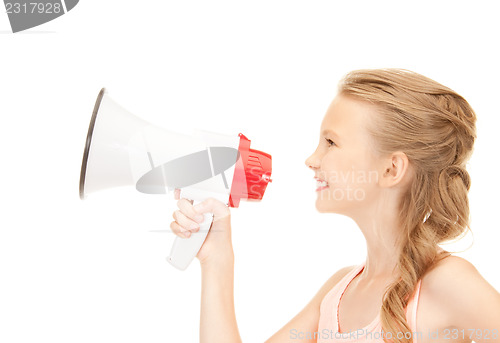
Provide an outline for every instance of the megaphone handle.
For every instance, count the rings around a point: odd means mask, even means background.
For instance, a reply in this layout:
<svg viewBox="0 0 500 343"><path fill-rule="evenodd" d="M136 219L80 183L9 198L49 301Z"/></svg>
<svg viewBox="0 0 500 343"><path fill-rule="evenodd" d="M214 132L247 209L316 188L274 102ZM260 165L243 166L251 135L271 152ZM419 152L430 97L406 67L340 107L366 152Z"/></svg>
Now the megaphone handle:
<svg viewBox="0 0 500 343"><path fill-rule="evenodd" d="M168 262L179 270L185 270L193 260L203 244L212 224L213 218L213 213L204 213L205 220L200 224L200 228L198 232L193 232L189 238L176 237L171 249L170 255L167 259ZM194 200L193 205L200 203L201 201Z"/></svg>

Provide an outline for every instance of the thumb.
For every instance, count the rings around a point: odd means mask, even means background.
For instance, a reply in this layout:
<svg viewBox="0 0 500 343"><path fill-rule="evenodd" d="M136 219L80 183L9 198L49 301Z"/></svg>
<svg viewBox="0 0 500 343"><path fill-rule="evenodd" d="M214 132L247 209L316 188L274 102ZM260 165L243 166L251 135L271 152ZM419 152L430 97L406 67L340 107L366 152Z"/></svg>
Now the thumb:
<svg viewBox="0 0 500 343"><path fill-rule="evenodd" d="M208 213L213 213L214 217L214 221L224 218L230 215L230 211L228 207L222 202L214 198L209 198L194 206L195 211L201 214Z"/></svg>

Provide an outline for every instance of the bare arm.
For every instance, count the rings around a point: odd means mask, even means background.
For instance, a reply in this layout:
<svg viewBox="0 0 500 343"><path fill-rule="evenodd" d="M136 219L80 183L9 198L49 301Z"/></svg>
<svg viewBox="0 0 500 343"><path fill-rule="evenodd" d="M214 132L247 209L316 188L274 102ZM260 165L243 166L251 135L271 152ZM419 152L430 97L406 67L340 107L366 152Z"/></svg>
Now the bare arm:
<svg viewBox="0 0 500 343"><path fill-rule="evenodd" d="M428 277L429 289L432 297L439 306L446 310L445 315L449 319L447 327L456 328L460 337L480 343L500 343L500 293L484 279L471 263L459 257L454 256L443 260L442 264L434 269Z"/></svg>
<svg viewBox="0 0 500 343"><path fill-rule="evenodd" d="M234 304L234 256L231 241L231 222L229 209L222 203L213 199L209 199L193 207L192 203L185 199L180 199L177 192L176 197L180 211L173 212L175 221L171 223L172 230L180 237L184 237L183 233L187 228L196 223L197 214L209 212L214 214L214 220L210 231L197 256L200 261L202 276L201 307L200 318L200 343L236 343L242 341L237 326ZM298 332L314 332L318 330L319 313L321 301L331 288L353 268L348 267L340 270L331 277L301 312L267 341L268 343L287 342L291 339L291 330ZM297 340L293 342L316 342L316 339L302 339Z"/></svg>
<svg viewBox="0 0 500 343"><path fill-rule="evenodd" d="M457 269L461 267L460 276L455 279L459 285L453 289L451 296L447 299L450 303L453 315L453 319L457 326L465 329L469 336L474 342L489 343L500 343L500 293L484 279L472 264L464 260L457 262ZM458 300L459 296L461 305L459 310L457 303L452 301L453 297Z"/></svg>
<svg viewBox="0 0 500 343"><path fill-rule="evenodd" d="M203 217L198 219L198 215L209 212L214 214L211 228L197 256L200 262L202 277L200 323L200 343L223 343L228 342L232 343L241 342L236 321L234 305L234 257L231 239L231 218L229 209L220 201L210 198L195 206L188 199L180 199L180 192L176 190L175 197L178 201L179 210L174 212L175 221L171 223L171 228L175 234L185 239L184 233L190 231L197 232L199 228L192 230L192 226L198 224L197 220L203 221Z"/></svg>
<svg viewBox="0 0 500 343"><path fill-rule="evenodd" d="M220 263L201 263L202 279L201 306L200 321L200 343L218 342L219 343L229 342L233 343L242 341L238 330L235 313L234 302L234 259L232 252L228 252L226 256L222 258Z"/></svg>

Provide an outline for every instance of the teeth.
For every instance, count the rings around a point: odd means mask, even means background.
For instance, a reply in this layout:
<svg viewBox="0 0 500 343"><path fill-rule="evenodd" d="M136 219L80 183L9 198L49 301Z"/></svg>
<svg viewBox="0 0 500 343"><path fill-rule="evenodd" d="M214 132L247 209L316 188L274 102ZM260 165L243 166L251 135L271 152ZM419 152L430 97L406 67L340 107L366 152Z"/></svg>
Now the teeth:
<svg viewBox="0 0 500 343"><path fill-rule="evenodd" d="M323 181L317 180L317 187L325 187L329 184L325 181Z"/></svg>

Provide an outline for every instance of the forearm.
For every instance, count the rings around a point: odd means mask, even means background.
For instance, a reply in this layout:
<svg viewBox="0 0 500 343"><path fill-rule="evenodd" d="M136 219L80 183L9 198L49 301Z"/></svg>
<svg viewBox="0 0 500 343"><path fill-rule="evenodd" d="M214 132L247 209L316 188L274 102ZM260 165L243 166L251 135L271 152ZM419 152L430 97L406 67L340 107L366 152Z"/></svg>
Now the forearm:
<svg viewBox="0 0 500 343"><path fill-rule="evenodd" d="M200 329L200 343L210 343L214 342L221 343L232 343L241 342L236 320L234 302L234 258L231 251L220 263L202 264L202 279Z"/></svg>

